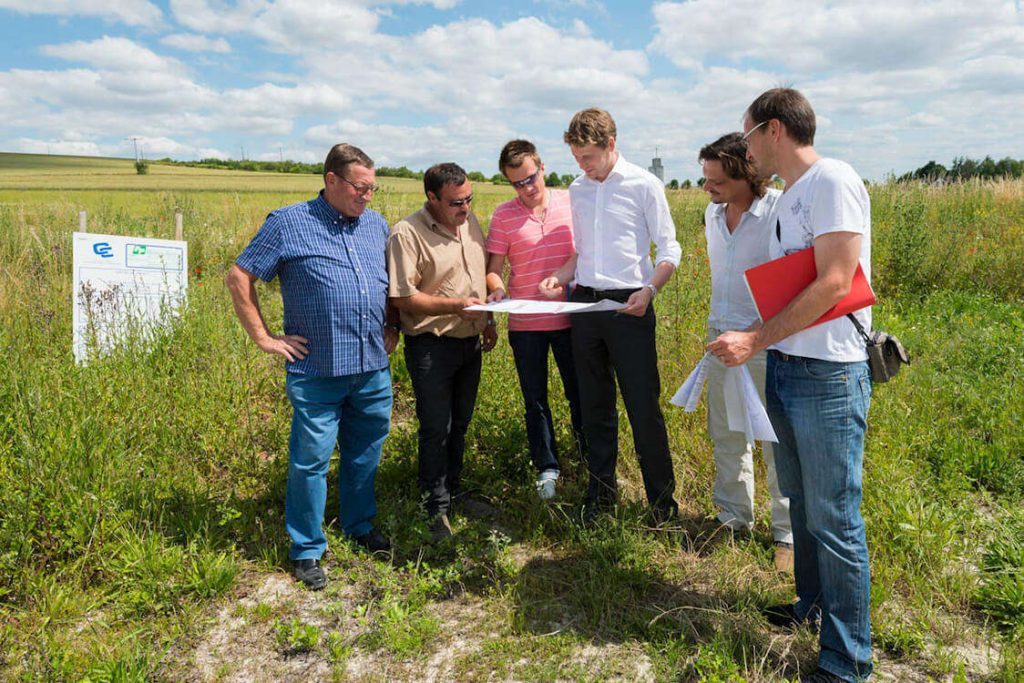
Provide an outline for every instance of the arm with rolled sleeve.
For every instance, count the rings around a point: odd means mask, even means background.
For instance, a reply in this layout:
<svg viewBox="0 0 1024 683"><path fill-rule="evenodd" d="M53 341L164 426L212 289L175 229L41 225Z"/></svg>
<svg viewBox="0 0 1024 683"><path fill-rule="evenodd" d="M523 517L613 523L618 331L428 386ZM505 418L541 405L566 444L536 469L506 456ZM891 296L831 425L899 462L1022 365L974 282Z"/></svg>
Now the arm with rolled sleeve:
<svg viewBox="0 0 1024 683"><path fill-rule="evenodd" d="M675 236L675 228L664 192L663 188L658 187L659 182L655 180L648 186L644 207L644 213L650 240L656 246L656 263L653 274L648 284L652 285L660 291L670 279L679 263L681 256L681 248ZM630 296L620 313L638 316L644 315L654 295L648 287L644 287Z"/></svg>

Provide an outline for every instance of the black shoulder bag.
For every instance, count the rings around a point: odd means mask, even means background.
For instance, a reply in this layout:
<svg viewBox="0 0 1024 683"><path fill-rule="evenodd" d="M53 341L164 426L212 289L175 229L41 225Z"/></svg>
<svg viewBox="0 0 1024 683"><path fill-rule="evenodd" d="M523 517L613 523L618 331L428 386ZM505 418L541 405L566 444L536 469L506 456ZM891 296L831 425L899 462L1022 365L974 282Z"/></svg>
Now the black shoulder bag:
<svg viewBox="0 0 1024 683"><path fill-rule="evenodd" d="M911 361L909 355L900 341L894 336L882 331L874 331L869 335L851 312L847 316L854 325L865 343L872 383L884 383L897 375L903 363L909 365Z"/></svg>

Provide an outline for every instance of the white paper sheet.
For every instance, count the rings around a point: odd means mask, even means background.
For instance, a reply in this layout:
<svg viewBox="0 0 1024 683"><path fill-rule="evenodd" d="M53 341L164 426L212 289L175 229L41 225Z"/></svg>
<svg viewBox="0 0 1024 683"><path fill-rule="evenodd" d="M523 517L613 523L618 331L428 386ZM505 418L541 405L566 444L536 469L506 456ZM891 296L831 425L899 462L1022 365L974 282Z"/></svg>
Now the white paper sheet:
<svg viewBox="0 0 1024 683"><path fill-rule="evenodd" d="M744 433L748 441L752 443L756 440L778 442L777 436L771 424L747 366L727 367L723 386L728 425L730 430ZM702 395L708 371L708 364L714 362L708 352L698 363L679 389L669 401L674 405L683 407L686 412L694 412Z"/></svg>
<svg viewBox="0 0 1024 683"><path fill-rule="evenodd" d="M534 314L576 313L620 310L625 307L624 303L604 299L594 303L506 299L499 302L469 306L464 310L482 311L496 313Z"/></svg>

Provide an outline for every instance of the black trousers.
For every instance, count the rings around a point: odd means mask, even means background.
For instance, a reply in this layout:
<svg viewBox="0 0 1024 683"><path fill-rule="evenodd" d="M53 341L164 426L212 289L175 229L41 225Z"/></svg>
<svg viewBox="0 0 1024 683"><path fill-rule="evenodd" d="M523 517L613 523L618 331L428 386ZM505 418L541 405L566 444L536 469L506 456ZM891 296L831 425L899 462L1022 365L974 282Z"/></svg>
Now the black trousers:
<svg viewBox="0 0 1024 683"><path fill-rule="evenodd" d="M459 491L465 444L465 437L473 412L481 374L482 356L480 337L457 338L425 333L405 338L405 358L416 400L416 412L419 423L418 436L418 481L428 515L449 512L452 495Z"/></svg>
<svg viewBox="0 0 1024 683"><path fill-rule="evenodd" d="M621 392L634 437L634 443L649 504L659 512L672 514L678 510L674 497L675 482L666 429L660 405L660 386L655 339L656 318L652 304L642 318L613 312L582 313L573 316L572 339L580 392L583 427L589 450L588 464L590 477L586 505L606 505L615 501L617 489L615 472L618 452L618 416L616 400L616 381ZM591 302L606 298L624 302L634 290L596 290L578 286L572 292L571 301Z"/></svg>

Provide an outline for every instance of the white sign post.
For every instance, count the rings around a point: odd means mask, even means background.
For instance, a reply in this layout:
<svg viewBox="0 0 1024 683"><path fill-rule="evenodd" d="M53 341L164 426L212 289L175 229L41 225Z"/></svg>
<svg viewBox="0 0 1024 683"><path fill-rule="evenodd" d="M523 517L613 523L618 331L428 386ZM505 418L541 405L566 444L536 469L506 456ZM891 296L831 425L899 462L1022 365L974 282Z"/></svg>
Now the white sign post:
<svg viewBox="0 0 1024 683"><path fill-rule="evenodd" d="M75 232L73 236L73 350L77 362L85 363L91 350L105 351L125 335L132 333L150 333L171 317L176 317L185 298L187 287L187 242Z"/></svg>

